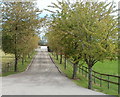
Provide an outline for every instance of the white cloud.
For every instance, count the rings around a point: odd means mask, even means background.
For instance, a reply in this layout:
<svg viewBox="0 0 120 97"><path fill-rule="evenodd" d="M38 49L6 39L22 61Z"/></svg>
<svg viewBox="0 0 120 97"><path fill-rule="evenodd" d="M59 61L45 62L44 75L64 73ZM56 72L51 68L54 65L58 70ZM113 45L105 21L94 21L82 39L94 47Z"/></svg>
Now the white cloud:
<svg viewBox="0 0 120 97"><path fill-rule="evenodd" d="M50 5L52 4L50 3L57 3L57 0L37 0L37 5L39 9L44 11L41 16L45 16L47 14L51 14L47 11L46 11L43 9L48 9L53 10L47 7Z"/></svg>
<svg viewBox="0 0 120 97"><path fill-rule="evenodd" d="M55 0L37 0L37 4L40 9L48 8L46 7L51 4L53 2L58 2Z"/></svg>
<svg viewBox="0 0 120 97"><path fill-rule="evenodd" d="M57 3L57 0L37 0L37 7L38 5L39 9L44 10L44 9L48 9L49 4L50 6L52 2L53 3ZM118 9L118 3L120 0L98 0L101 1L105 1L110 2L115 1ZM47 11L45 11L41 14L44 16L46 14L51 14ZM69 0L74 2L76 0ZM50 10L54 10L50 8L49 8ZM60 1L62 0L58 0Z"/></svg>
<svg viewBox="0 0 120 97"><path fill-rule="evenodd" d="M37 4L40 9L48 8L46 7L52 3L52 2L56 3L58 1L56 0L37 0ZM106 1L110 2L115 1L117 4L118 6L118 3L120 0L98 0L101 1ZM74 0L69 0L72 1L76 1ZM86 1L90 1L88 0L83 0ZM98 1L96 0L95 0L93 1ZM58 0L60 1L62 0Z"/></svg>
<svg viewBox="0 0 120 97"><path fill-rule="evenodd" d="M57 0L37 0L37 5L41 10L48 9L48 6L52 4L53 3L57 3ZM50 9L50 8L49 7L49 9ZM46 12L46 11L45 10L45 12Z"/></svg>

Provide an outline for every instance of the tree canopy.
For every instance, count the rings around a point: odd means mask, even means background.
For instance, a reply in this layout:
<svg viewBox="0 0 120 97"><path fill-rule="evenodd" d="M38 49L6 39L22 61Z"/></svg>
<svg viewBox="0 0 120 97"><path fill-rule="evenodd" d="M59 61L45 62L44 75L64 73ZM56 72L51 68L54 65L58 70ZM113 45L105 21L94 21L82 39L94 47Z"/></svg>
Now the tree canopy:
<svg viewBox="0 0 120 97"><path fill-rule="evenodd" d="M2 14L3 18L2 23L2 48L5 53L10 53L15 54L15 71L17 71L17 64L18 59L27 55L37 47L39 39L38 35L39 33L38 29L41 27L41 24L43 20L39 16L40 13L41 15L41 11L35 6L35 3L31 2L1 2L3 3L2 10Z"/></svg>
<svg viewBox="0 0 120 97"><path fill-rule="evenodd" d="M117 25L118 23L116 17L111 14L115 12L114 7L115 9L115 7L113 3L99 2L83 2L83 1L71 3L70 1L62 1L61 3L59 0L57 4L53 3L53 5L48 7L56 8L56 11L52 13L51 18L49 22L49 29L47 34L46 35L48 40L48 44L50 47L54 52L63 54L63 55L68 57L73 63L73 74L72 78L75 78L76 76L78 65L83 62L87 64L89 69L89 84L88 88L92 88L92 76L91 71L92 73L92 68L96 62L100 61L104 61L106 59L112 59L116 58L117 52L116 53L117 45L117 39L118 31Z"/></svg>

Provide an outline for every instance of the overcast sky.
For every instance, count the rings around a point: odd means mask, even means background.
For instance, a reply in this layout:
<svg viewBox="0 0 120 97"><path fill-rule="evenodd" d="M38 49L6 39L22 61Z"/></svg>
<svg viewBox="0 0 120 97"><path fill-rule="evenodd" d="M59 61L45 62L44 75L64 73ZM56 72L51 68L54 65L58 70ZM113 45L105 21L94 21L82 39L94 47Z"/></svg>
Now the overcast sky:
<svg viewBox="0 0 120 97"><path fill-rule="evenodd" d="M52 2L56 3L58 1L56 0L37 0L37 6L40 7L38 8L42 10L47 8L48 10L48 7L46 6L51 5ZM110 2L115 1L116 3L118 9L118 3L120 0L98 0L101 1L106 1ZM50 12L44 11L41 16L45 16L43 15L50 14L48 13ZM76 1L74 0L69 0L72 1ZM58 0L60 1L62 0Z"/></svg>
<svg viewBox="0 0 120 97"><path fill-rule="evenodd" d="M57 0L37 0L37 5L39 8L39 9L43 10L44 9L48 9L48 4L49 5L51 5L52 1L54 3L57 3ZM47 11L43 11L43 12L40 16L40 17L44 17L47 13L49 15L51 14ZM118 8L118 3L120 0L106 0L109 2L115 1L117 6L116 8ZM40 35L40 37L44 36L45 32L44 30L43 32L44 28L45 27L41 28L41 32L42 31ZM98 0L101 1L107 1L105 0ZM69 0L72 1L76 1L74 0ZM49 8L51 11L52 9ZM60 1L62 0L58 0ZM117 16L117 13L116 14Z"/></svg>

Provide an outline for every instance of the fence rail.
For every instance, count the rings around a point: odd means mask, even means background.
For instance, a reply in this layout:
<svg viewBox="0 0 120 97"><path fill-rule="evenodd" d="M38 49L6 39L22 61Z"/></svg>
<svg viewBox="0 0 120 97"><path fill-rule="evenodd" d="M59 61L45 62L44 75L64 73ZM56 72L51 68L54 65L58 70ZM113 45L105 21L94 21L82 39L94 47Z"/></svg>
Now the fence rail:
<svg viewBox="0 0 120 97"><path fill-rule="evenodd" d="M14 62L10 62L2 64L2 73L6 73L7 72L15 70L14 69Z"/></svg>
<svg viewBox="0 0 120 97"><path fill-rule="evenodd" d="M101 87L106 87L106 88L110 89L111 87L111 90L113 86L114 88L116 92L116 94L117 92L119 96L120 94L120 76L115 75L107 74L100 73L93 70L92 71L92 79L93 83L97 84L98 85ZM88 77L89 72L88 67L79 65L78 65L78 67L79 71L78 69L79 75L81 72L83 76L84 75L87 79ZM71 60L67 60L67 63L71 64L66 66L71 66L72 69L73 67L73 62ZM55 57L56 57L54 53L51 54ZM68 68L67 70L69 71ZM112 84L114 85L111 85ZM107 84L107 87L106 86Z"/></svg>
<svg viewBox="0 0 120 97"><path fill-rule="evenodd" d="M96 79L99 80L99 84L101 88L103 85L103 81L106 82L107 82L107 88L110 89L110 84L113 84L117 86L118 88L118 94L120 94L120 90L119 92L120 86L120 76L115 75L107 74L100 73L93 70L92 71L92 79L94 84L98 84L96 81ZM88 78L89 71L88 73L88 67L79 65L78 69L79 67L79 74L81 71L82 75L83 75ZM66 60L72 65L73 67L73 64L70 60ZM111 82L110 78L114 78L117 80L113 81L113 79ZM99 76L98 77L98 75L99 75ZM108 79L105 79L106 78Z"/></svg>
<svg viewBox="0 0 120 97"><path fill-rule="evenodd" d="M99 85L100 85L100 87L102 87L102 83L103 81L107 82L108 85L107 85L108 90L110 88L110 84L114 84L118 86L118 94L119 94L119 89L120 87L119 86L120 86L120 83L119 80L120 80L120 76L117 76L117 75L103 74L103 73L100 73L93 70L92 71L93 82L96 84L96 79L98 79L99 80ZM85 77L87 77L87 75L89 72L88 72L88 68L86 66L81 66L81 67L79 67L79 73L81 69L81 73L82 73L82 75L85 75ZM110 78L112 77L112 78L117 78L116 82L115 81L111 81ZM97 74L99 74L99 76L96 76ZM107 79L104 79L105 77L107 77ZM104 77L104 78L103 77Z"/></svg>

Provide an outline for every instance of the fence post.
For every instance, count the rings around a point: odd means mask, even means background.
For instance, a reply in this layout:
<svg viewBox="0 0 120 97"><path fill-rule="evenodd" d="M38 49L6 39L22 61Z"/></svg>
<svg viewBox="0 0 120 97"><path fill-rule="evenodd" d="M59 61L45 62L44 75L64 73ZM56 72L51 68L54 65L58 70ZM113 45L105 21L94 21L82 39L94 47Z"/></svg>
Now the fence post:
<svg viewBox="0 0 120 97"><path fill-rule="evenodd" d="M7 65L7 72L9 72L9 62Z"/></svg>
<svg viewBox="0 0 120 97"><path fill-rule="evenodd" d="M10 71L12 71L12 62L10 65Z"/></svg>
<svg viewBox="0 0 120 97"><path fill-rule="evenodd" d="M109 85L109 74L108 77L108 90L110 86Z"/></svg>
<svg viewBox="0 0 120 97"><path fill-rule="evenodd" d="M118 77L118 96L120 97L120 77Z"/></svg>
<svg viewBox="0 0 120 97"><path fill-rule="evenodd" d="M100 82L100 87L102 87L102 75L100 73L100 79L101 77Z"/></svg>
<svg viewBox="0 0 120 97"><path fill-rule="evenodd" d="M95 76L95 71L94 74L94 83L96 83Z"/></svg>
<svg viewBox="0 0 120 97"><path fill-rule="evenodd" d="M7 72L7 64L5 64L5 72Z"/></svg>
<svg viewBox="0 0 120 97"><path fill-rule="evenodd" d="M86 71L85 76L86 78L87 76L87 67L85 67L85 73Z"/></svg>

